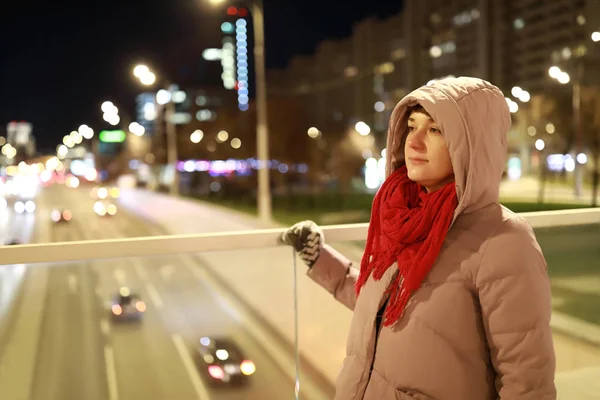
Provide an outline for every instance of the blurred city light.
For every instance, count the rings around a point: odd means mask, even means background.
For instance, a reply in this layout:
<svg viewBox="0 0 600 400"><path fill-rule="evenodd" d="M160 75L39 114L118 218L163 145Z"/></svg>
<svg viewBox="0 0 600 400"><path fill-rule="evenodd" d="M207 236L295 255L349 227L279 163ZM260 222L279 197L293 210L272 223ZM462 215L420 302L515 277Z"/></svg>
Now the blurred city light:
<svg viewBox="0 0 600 400"><path fill-rule="evenodd" d="M223 130L221 130L217 135L217 140L221 142L225 142L228 139L229 135L227 131Z"/></svg>
<svg viewBox="0 0 600 400"><path fill-rule="evenodd" d="M569 172L573 172L575 169L575 160L569 155L565 155L564 166L565 170Z"/></svg>
<svg viewBox="0 0 600 400"><path fill-rule="evenodd" d="M369 135L370 131L371 133L371 128L365 122L361 121L360 121L355 124L355 129L360 135L365 136Z"/></svg>
<svg viewBox="0 0 600 400"><path fill-rule="evenodd" d="M528 91L524 90L522 90L517 97L519 100L525 103L529 102L531 98L530 94Z"/></svg>
<svg viewBox="0 0 600 400"><path fill-rule="evenodd" d="M233 138L230 143L232 148L237 149L239 149L240 148L242 143L240 139L238 138Z"/></svg>
<svg viewBox="0 0 600 400"><path fill-rule="evenodd" d="M600 32L596 31L592 33L591 36L592 41L597 42L599 42L600 40Z"/></svg>
<svg viewBox="0 0 600 400"><path fill-rule="evenodd" d="M202 139L204 135L203 131L199 130L195 130L190 136L190 141L193 143L199 143Z"/></svg>
<svg viewBox="0 0 600 400"><path fill-rule="evenodd" d="M150 72L148 72L140 77L140 82L143 84L148 86L154 84L156 80L156 76L154 73Z"/></svg>
<svg viewBox="0 0 600 400"><path fill-rule="evenodd" d="M149 121L153 121L156 117L156 108L154 103L146 103L143 108L144 116L145 119Z"/></svg>
<svg viewBox="0 0 600 400"><path fill-rule="evenodd" d="M583 153L579 153L576 158L577 162L580 164L586 164L588 160L587 155Z"/></svg>
<svg viewBox="0 0 600 400"><path fill-rule="evenodd" d="M205 49L202 54L203 58L208 61L213 61L220 60L222 56L222 51L221 49L213 48L208 48L210 49ZM230 24L232 31L234 26L229 23L225 23L223 24Z"/></svg>
<svg viewBox="0 0 600 400"><path fill-rule="evenodd" d="M107 114L111 114L113 109L117 109L116 108L113 103L109 101L106 101L102 103L101 108L102 111Z"/></svg>
<svg viewBox="0 0 600 400"><path fill-rule="evenodd" d="M134 67L133 72L134 76L135 76L140 79L142 79L142 77L150 72L148 67L145 65L141 64Z"/></svg>
<svg viewBox="0 0 600 400"><path fill-rule="evenodd" d="M517 112L519 108L518 104L511 99L509 98L505 98L506 101L509 108L509 110L511 113L515 113Z"/></svg>
<svg viewBox="0 0 600 400"><path fill-rule="evenodd" d="M521 87L517 86L516 86L512 88L511 93L513 96L514 97L519 98L522 92L523 91Z"/></svg>
<svg viewBox="0 0 600 400"><path fill-rule="evenodd" d="M549 134L553 134L555 132L555 128L554 124L550 123L547 123L545 128L547 133Z"/></svg>
<svg viewBox="0 0 600 400"><path fill-rule="evenodd" d="M316 139L321 136L321 132L315 127L310 127L307 132L308 136L313 139Z"/></svg>
<svg viewBox="0 0 600 400"><path fill-rule="evenodd" d="M381 101L377 101L374 105L374 107L375 111L379 112L383 112L385 109L385 103Z"/></svg>
<svg viewBox="0 0 600 400"><path fill-rule="evenodd" d="M125 141L126 137L126 133L122 130L115 130L107 131L109 130L104 130L99 133L99 137L100 141L107 143L119 143Z"/></svg>
<svg viewBox="0 0 600 400"><path fill-rule="evenodd" d="M549 68L549 76L554 79L558 79L559 76L562 72L559 67L555 66L553 66Z"/></svg>
<svg viewBox="0 0 600 400"><path fill-rule="evenodd" d="M171 93L165 89L161 89L157 92L156 97L156 102L160 105L164 105L170 102L171 100Z"/></svg>
<svg viewBox="0 0 600 400"><path fill-rule="evenodd" d="M136 122L133 122L129 124L129 131L137 136L143 136L145 132L145 128L140 124Z"/></svg>
<svg viewBox="0 0 600 400"><path fill-rule="evenodd" d="M82 137L86 139L90 139L93 137L94 133L93 129L88 126L84 124L83 124L79 127L78 132Z"/></svg>
<svg viewBox="0 0 600 400"><path fill-rule="evenodd" d="M83 136L78 133L80 132L74 131L70 134L71 138L75 145L76 144L81 144L83 140Z"/></svg>
<svg viewBox="0 0 600 400"><path fill-rule="evenodd" d="M57 149L57 154L58 158L65 158L69 151L67 146L65 145L59 145Z"/></svg>
<svg viewBox="0 0 600 400"><path fill-rule="evenodd" d="M62 141L64 145L70 148L74 146L74 143L72 138L68 135L67 135L65 136L64 136Z"/></svg>
<svg viewBox="0 0 600 400"><path fill-rule="evenodd" d="M174 92L172 96L172 99L174 103L182 103L186 100L187 96L187 94L183 91L179 90L179 91Z"/></svg>
<svg viewBox="0 0 600 400"><path fill-rule="evenodd" d="M119 115L113 114L109 116L108 123L114 126L118 125L120 121L120 119Z"/></svg>
<svg viewBox="0 0 600 400"><path fill-rule="evenodd" d="M565 72L561 72L558 77L557 79L559 83L564 84L565 84L569 83L570 79L570 78L569 74Z"/></svg>
<svg viewBox="0 0 600 400"><path fill-rule="evenodd" d="M545 148L545 144L544 140L540 139L537 139L535 143L535 148L540 151L544 149Z"/></svg>

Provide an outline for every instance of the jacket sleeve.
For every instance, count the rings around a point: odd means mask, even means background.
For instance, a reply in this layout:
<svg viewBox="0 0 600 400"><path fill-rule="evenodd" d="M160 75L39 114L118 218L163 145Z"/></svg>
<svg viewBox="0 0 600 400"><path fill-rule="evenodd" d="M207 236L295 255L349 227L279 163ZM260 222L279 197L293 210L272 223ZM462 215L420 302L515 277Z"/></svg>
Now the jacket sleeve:
<svg viewBox="0 0 600 400"><path fill-rule="evenodd" d="M356 301L356 295L354 285L357 279L359 271L357 268L353 267L351 261L349 260L340 253L327 244L321 248L319 256L314 265L308 271L308 276L313 280L332 294L340 302L353 311Z"/></svg>
<svg viewBox="0 0 600 400"><path fill-rule="evenodd" d="M484 327L490 351L491 360L496 373L496 389L501 400L537 400L556 399L556 391L554 382L555 370L555 357L552 334L550 326L551 310L551 292L546 262L532 230L525 220L515 217L504 222L488 243L475 279L478 291Z"/></svg>

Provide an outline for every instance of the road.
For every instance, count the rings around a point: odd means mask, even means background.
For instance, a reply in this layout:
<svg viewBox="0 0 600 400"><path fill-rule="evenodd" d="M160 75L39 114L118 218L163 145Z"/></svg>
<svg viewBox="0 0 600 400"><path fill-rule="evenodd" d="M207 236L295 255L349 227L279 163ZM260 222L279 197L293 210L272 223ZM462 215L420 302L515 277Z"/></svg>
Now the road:
<svg viewBox="0 0 600 400"><path fill-rule="evenodd" d="M33 400L100 399L118 400L189 399L262 399L280 399L293 398L294 384L267 350L260 346L249 332L246 320L206 282L202 264L191 255L165 258L134 258L33 267L32 272L47 268L47 290L41 300L43 311L40 321L37 347L30 367L31 377L8 382L2 380L2 385L28 385L27 390L0 386L3 393L28 393L25 397ZM160 228L123 211L111 218L101 218L92 212L93 201L87 189L69 190L63 187L51 187L41 193L36 217L38 225L45 224L50 241L97 239L163 234ZM192 359L194 344L204 335L225 335L233 338L258 368L249 386L243 388L211 388L200 375ZM141 324L119 325L108 320L108 302L119 286L129 286L139 293L149 306ZM49 213L53 207L69 208L73 214L73 221L63 224L50 224ZM25 318L35 318L36 313L28 311L24 302L19 313L23 326L32 326ZM35 275L28 275L28 279L37 279Z"/></svg>

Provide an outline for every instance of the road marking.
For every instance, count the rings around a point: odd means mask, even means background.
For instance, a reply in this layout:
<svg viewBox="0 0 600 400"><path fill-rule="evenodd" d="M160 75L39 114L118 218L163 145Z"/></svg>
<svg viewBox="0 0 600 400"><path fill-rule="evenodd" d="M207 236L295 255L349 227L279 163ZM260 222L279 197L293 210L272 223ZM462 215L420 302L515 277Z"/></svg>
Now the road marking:
<svg viewBox="0 0 600 400"><path fill-rule="evenodd" d="M104 345L104 349L105 363L107 384L108 390L108 400L119 400L118 392L117 379L115 364L114 353L112 347L108 345Z"/></svg>
<svg viewBox="0 0 600 400"><path fill-rule="evenodd" d="M270 333L250 314L245 311L237 299L233 296L209 273L205 269L201 267L189 256L182 255L180 259L201 284L205 285L227 313L234 319L240 321L245 321L244 325L252 338L263 346L269 349L269 353L275 362L279 367L292 381L296 380L295 360L286 349L278 344L274 344ZM325 399L329 398L320 388L310 381L304 383L304 393L310 398L321 399Z"/></svg>
<svg viewBox="0 0 600 400"><path fill-rule="evenodd" d="M106 318L102 318L100 321L100 328L102 333L107 336L110 334L110 325L107 319Z"/></svg>
<svg viewBox="0 0 600 400"><path fill-rule="evenodd" d="M71 274L69 274L68 277L68 282L69 290L73 293L75 293L77 289L77 278L75 275Z"/></svg>
<svg viewBox="0 0 600 400"><path fill-rule="evenodd" d="M210 396L208 391L198 374L193 361L190 355L181 335L177 334L173 334L172 337L173 341L182 361L197 395L198 399L203 400L209 400Z"/></svg>
<svg viewBox="0 0 600 400"><path fill-rule="evenodd" d="M154 304L156 308L163 308L164 304L161 298L153 284L149 283L146 284L146 289L151 300Z"/></svg>
<svg viewBox="0 0 600 400"><path fill-rule="evenodd" d="M140 279L141 280L145 282L149 280L148 276L140 260L138 259L134 259L135 260L132 260L134 269L138 275Z"/></svg>
<svg viewBox="0 0 600 400"><path fill-rule="evenodd" d="M113 272L115 278L119 286L126 286L126 276L125 272L121 269L115 269Z"/></svg>

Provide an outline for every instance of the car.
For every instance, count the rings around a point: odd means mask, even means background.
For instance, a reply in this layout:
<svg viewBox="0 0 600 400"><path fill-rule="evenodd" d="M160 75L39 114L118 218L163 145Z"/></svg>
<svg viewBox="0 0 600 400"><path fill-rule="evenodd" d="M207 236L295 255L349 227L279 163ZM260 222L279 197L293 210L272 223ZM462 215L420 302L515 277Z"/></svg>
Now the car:
<svg viewBox="0 0 600 400"><path fill-rule="evenodd" d="M27 214L35 212L36 208L36 203L32 200L19 200L14 203L14 209L17 214Z"/></svg>
<svg viewBox="0 0 600 400"><path fill-rule="evenodd" d="M250 381L250 377L256 372L256 367L253 361L245 357L241 350L233 340L223 337L211 337L205 336L200 338L195 350L195 357L197 366L202 376L209 381L210 384L214 386L247 385Z"/></svg>
<svg viewBox="0 0 600 400"><path fill-rule="evenodd" d="M51 213L51 218L54 223L69 222L72 218L72 214L70 210L66 210L54 209Z"/></svg>
<svg viewBox="0 0 600 400"><path fill-rule="evenodd" d="M117 211L117 209L116 205L110 202L102 201L99 200L94 203L93 209L96 214L103 217L106 216L112 216L116 215Z"/></svg>
<svg viewBox="0 0 600 400"><path fill-rule="evenodd" d="M110 307L110 311L113 322L119 322L140 321L147 309L145 302L141 300L140 296L132 291L129 287L121 287L113 297Z"/></svg>
<svg viewBox="0 0 600 400"><path fill-rule="evenodd" d="M120 189L117 187L109 187L111 188L103 187L97 187L99 188L94 188L91 193L92 197L93 198L97 200L117 199L120 195Z"/></svg>

